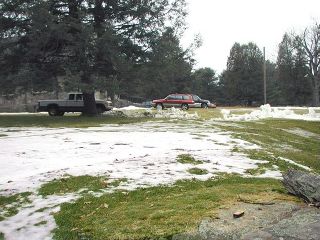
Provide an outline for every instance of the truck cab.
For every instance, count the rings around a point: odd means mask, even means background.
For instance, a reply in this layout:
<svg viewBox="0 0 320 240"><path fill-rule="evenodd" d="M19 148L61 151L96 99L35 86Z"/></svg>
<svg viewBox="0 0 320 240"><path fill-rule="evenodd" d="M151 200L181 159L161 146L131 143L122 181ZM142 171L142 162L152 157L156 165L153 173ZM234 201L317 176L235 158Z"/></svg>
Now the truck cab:
<svg viewBox="0 0 320 240"><path fill-rule="evenodd" d="M82 112L84 111L84 107L83 94L79 92L70 92L65 100L42 100L38 101L38 107L37 111L42 112L47 111L50 116L63 116L65 112ZM111 105L108 101L102 100L96 100L96 104L97 112L100 114L106 111L112 110L112 103Z"/></svg>

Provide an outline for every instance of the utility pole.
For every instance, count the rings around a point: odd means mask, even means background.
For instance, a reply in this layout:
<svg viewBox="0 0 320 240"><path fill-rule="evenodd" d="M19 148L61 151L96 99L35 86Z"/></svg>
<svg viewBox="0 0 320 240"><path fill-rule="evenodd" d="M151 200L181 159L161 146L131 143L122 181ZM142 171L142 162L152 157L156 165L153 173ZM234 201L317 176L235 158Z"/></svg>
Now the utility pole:
<svg viewBox="0 0 320 240"><path fill-rule="evenodd" d="M263 47L263 74L264 90L264 104L268 103L267 102L266 91L266 64L265 51L265 47Z"/></svg>

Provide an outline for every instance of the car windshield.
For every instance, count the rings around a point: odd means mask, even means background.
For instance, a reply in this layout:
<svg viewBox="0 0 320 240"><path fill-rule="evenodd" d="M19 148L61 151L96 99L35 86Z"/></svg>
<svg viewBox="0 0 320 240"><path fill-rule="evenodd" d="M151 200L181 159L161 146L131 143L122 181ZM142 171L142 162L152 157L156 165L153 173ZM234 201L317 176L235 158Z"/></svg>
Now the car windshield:
<svg viewBox="0 0 320 240"><path fill-rule="evenodd" d="M200 97L196 95L193 95L193 98L195 101L200 100Z"/></svg>

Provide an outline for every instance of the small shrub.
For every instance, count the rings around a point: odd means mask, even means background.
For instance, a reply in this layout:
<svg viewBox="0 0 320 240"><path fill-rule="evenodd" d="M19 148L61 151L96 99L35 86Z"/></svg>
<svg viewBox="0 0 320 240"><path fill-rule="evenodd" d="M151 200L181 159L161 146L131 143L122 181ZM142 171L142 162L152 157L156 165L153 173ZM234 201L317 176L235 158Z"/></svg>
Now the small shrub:
<svg viewBox="0 0 320 240"><path fill-rule="evenodd" d="M192 168L188 169L188 171L190 174L199 175L203 175L208 174L208 171L205 169L195 168Z"/></svg>
<svg viewBox="0 0 320 240"><path fill-rule="evenodd" d="M195 165L202 164L203 162L199 160L196 160L192 155L188 154L181 154L177 156L177 162L184 164L191 164Z"/></svg>

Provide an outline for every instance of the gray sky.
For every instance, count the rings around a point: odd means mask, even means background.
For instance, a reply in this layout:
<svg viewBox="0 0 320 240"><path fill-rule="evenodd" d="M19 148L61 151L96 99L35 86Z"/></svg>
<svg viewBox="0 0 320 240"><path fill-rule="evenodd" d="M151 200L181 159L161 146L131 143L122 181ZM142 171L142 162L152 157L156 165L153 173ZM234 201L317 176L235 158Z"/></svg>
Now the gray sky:
<svg viewBox="0 0 320 240"><path fill-rule="evenodd" d="M230 49L235 41L243 44L251 41L256 43L261 49L266 46L266 58L275 61L277 56L277 46L281 41L284 33L293 31L300 32L306 27L312 25L316 19L319 23L320 17L320 0L219 0L187 0L188 3L189 15L187 19L188 28L182 39L182 45L185 47L191 44L195 34L200 33L203 41L202 47L196 51L196 59L198 63L196 67L211 67L219 73L225 68Z"/></svg>

